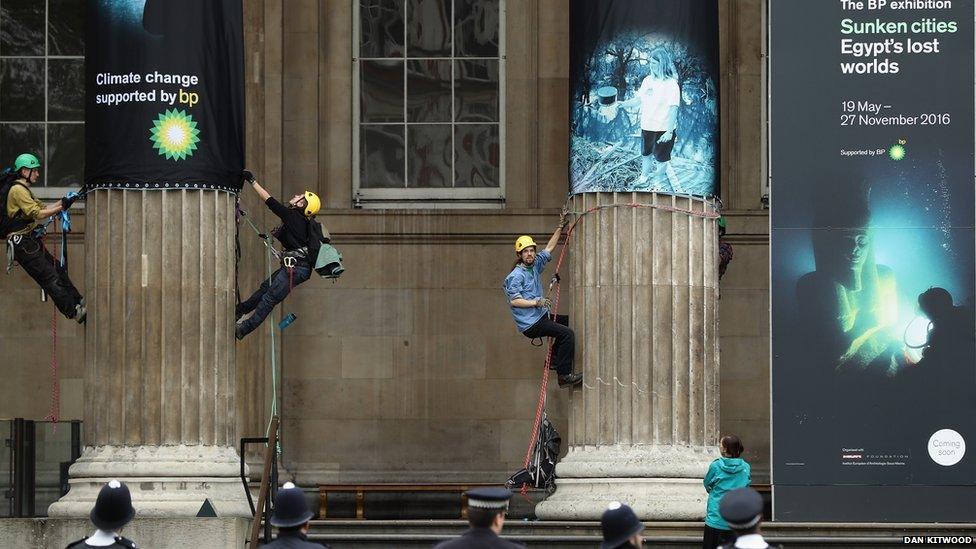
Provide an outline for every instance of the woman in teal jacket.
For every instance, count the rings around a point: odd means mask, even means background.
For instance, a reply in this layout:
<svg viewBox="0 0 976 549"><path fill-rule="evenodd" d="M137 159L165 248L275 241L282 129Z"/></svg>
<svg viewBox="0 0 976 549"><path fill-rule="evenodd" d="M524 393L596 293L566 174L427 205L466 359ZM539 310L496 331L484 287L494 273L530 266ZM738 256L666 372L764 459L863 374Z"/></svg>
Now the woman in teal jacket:
<svg viewBox="0 0 976 549"><path fill-rule="evenodd" d="M726 435L720 441L721 457L712 462L704 479L704 486L709 495L708 499L703 540L703 549L714 549L722 544L731 542L734 538L733 533L719 512L719 504L725 493L735 489L749 486L751 479L751 467L747 462L740 458L744 448L740 439L734 435Z"/></svg>

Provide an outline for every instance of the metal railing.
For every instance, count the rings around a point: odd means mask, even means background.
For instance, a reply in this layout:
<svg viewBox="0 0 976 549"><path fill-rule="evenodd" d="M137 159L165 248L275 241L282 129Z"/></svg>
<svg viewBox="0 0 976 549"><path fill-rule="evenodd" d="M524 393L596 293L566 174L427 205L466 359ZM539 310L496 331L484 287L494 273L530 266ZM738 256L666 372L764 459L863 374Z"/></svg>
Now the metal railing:
<svg viewBox="0 0 976 549"><path fill-rule="evenodd" d="M0 477L0 490L7 501L6 509L0 504L0 517L30 517L45 516L49 505L68 492L68 468L81 455L81 421L63 421L59 422L39 421L16 418L0 421L0 433L7 433L4 439L5 451L0 452L0 466L6 465L7 473L6 478Z"/></svg>
<svg viewBox="0 0 976 549"><path fill-rule="evenodd" d="M271 526L268 520L273 510L273 501L277 493L278 481L278 457L277 452L273 452L272 459L271 476L269 482L269 490L267 499L265 499L263 529L263 539L266 543L271 541ZM252 517L256 516L256 510L252 495L249 481L245 472L246 452L247 446L251 444L262 444L267 445L269 440L268 437L245 437L240 439L240 447L239 451L240 461L240 476L249 505Z"/></svg>

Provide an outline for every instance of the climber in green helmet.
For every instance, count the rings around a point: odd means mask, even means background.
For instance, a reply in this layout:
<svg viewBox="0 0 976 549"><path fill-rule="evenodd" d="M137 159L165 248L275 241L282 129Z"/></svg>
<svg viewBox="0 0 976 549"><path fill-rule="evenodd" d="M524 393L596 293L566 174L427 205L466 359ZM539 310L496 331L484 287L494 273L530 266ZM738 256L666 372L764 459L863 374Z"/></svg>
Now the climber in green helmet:
<svg viewBox="0 0 976 549"><path fill-rule="evenodd" d="M37 199L31 191L31 186L36 183L40 175L41 163L37 157L28 152L17 156L12 170L7 170L0 178L0 234L7 240L8 254L12 249L13 257L53 300L59 311L68 318L84 323L86 316L84 300L69 278L68 273L43 246L40 239L43 229L41 222L46 219L70 208L79 195L72 193L52 204L46 205Z"/></svg>

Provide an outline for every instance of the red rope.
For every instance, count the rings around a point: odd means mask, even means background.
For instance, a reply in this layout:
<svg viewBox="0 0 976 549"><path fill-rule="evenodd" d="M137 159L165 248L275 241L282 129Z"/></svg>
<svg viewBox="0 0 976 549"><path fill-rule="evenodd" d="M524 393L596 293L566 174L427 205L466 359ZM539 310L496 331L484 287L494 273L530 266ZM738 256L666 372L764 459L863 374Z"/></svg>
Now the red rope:
<svg viewBox="0 0 976 549"><path fill-rule="evenodd" d="M698 211L670 206L634 203L610 204L592 207L579 214L570 226L566 233L566 239L556 264L554 280L555 288L555 296L551 313L554 317L557 314L561 292L561 288L558 275L571 239L577 226L585 216L599 210L617 207L644 208L657 209L711 219L717 219L720 215L714 212ZM554 338L550 337L549 345L541 382L539 395L535 417L524 461L524 468L528 470L545 408L550 367L553 353ZM523 483L520 492L523 497L531 503L527 493L529 488L528 483Z"/></svg>
<svg viewBox="0 0 976 549"><path fill-rule="evenodd" d="M58 369L57 350L58 337L57 332L58 311L55 308L51 322L52 344L50 368L51 378L51 401L49 414L45 419L50 421L54 424L53 427L56 431L56 425L59 420L60 399Z"/></svg>
<svg viewBox="0 0 976 549"><path fill-rule="evenodd" d="M57 344L58 340L57 330L58 311L55 307L51 321L51 333L52 337L50 366L51 386L51 399L49 413L45 420L52 422L52 432L56 432L57 422L59 421L60 397L58 374ZM38 241L43 253L47 252L44 243L44 234ZM55 268L57 268L57 259L51 254ZM58 224L55 220L55 232Z"/></svg>
<svg viewBox="0 0 976 549"><path fill-rule="evenodd" d="M545 409L549 376L549 371L551 364L555 339L550 337L546 359L543 371L535 418L533 424L525 457L523 467L528 470L541 424L541 420ZM576 219L567 232L566 239L556 264L554 281L555 287L555 296L551 313L554 317L557 313L561 294L561 286L559 282L558 275L574 230L577 224L582 218L581 216ZM531 502L527 495L529 487L527 483L523 483L520 492L525 499Z"/></svg>

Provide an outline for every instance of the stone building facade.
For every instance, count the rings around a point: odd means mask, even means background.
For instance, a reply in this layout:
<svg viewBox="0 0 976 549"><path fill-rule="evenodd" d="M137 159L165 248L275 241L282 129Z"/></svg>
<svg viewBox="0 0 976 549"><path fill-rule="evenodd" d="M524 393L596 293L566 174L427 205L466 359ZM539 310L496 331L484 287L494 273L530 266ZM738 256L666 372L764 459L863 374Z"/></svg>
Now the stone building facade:
<svg viewBox="0 0 976 549"><path fill-rule="evenodd" d="M504 197L489 204L411 204L385 209L357 200L354 187L354 18L357 0L250 0L245 2L248 165L272 193L288 197L307 188L323 196L322 220L345 257L346 273L338 283L313 280L297 289L280 310L299 317L277 344L284 467L303 484L342 481L501 481L520 466L531 426L544 354L514 330L500 284L511 265L513 240L520 234L549 235L566 200L568 143L568 2L564 0L508 0L504 5L503 121ZM719 0L721 28L722 193L735 259L721 283L720 318L721 431L742 436L755 483L769 482L769 424L768 217L762 203L765 176L764 3L760 0ZM6 383L0 385L0 415L42 419L48 412L51 305L38 303L36 287L20 269L0 278L0 354L6 357ZM237 424L241 437L262 435L271 403L270 340L259 331L237 346ZM86 399L98 399L98 388L84 385L84 329L61 319L58 328L60 417L82 418ZM264 274L264 251L253 236L242 231L241 292L252 290ZM566 433L569 392L550 388L550 417ZM85 214L79 208L70 242L72 258L84 257ZM242 205L268 224L270 220L249 190ZM70 272L84 293L84 262L73 261Z"/></svg>

